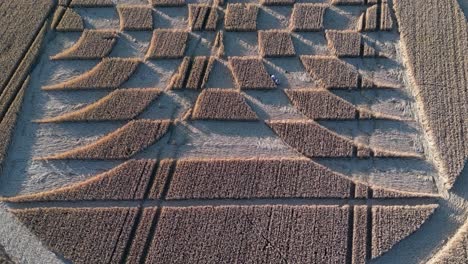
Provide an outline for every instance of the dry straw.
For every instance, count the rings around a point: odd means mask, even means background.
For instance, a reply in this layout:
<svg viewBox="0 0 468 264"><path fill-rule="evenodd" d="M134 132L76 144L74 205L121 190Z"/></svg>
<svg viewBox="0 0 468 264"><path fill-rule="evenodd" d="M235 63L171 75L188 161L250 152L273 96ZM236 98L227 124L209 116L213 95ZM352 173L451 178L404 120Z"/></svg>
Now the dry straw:
<svg viewBox="0 0 468 264"><path fill-rule="evenodd" d="M93 200L122 200L143 199L144 195L157 162L153 160L130 160L109 171L102 173L82 182L53 190L39 193L19 196L8 199L11 202L51 201L70 201Z"/></svg>
<svg viewBox="0 0 468 264"><path fill-rule="evenodd" d="M169 128L170 121L166 120L161 121L157 120L135 120L137 121L132 121L115 131L101 138L95 142L66 152L46 157L41 159L91 159L100 160L123 159L127 159L158 141L161 137L165 135Z"/></svg>
<svg viewBox="0 0 468 264"><path fill-rule="evenodd" d="M136 117L146 109L161 93L160 89L151 88L143 89L132 88L130 89L123 89L114 91L108 95L94 103L76 111L64 114L57 117L44 119L39 121L44 123L51 122L88 121L128 120Z"/></svg>
<svg viewBox="0 0 468 264"><path fill-rule="evenodd" d="M59 84L51 85L43 87L43 90L57 90L80 89L114 89L118 88L132 76L141 61L139 59L113 58L104 58L101 62L89 71L77 77Z"/></svg>

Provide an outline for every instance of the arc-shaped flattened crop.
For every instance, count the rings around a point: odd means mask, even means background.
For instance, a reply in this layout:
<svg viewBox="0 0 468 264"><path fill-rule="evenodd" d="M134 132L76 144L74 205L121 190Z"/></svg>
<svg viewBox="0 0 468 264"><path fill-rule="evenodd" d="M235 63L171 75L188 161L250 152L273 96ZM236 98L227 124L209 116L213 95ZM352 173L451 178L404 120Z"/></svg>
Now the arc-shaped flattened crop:
<svg viewBox="0 0 468 264"><path fill-rule="evenodd" d="M67 59L81 59L85 60L92 59L100 59L105 57L109 55L116 42L117 32L113 30L84 30L78 42L68 49L50 58L54 60Z"/></svg>
<svg viewBox="0 0 468 264"><path fill-rule="evenodd" d="M104 58L101 62L88 72L65 82L53 85L43 87L43 90L65 90L88 89L112 89L119 88L122 84L128 80L135 71L141 60L135 59L109 58Z"/></svg>
<svg viewBox="0 0 468 264"><path fill-rule="evenodd" d="M120 120L127 120L135 118L147 108L162 92L160 89L155 89L151 88L145 89L140 89L133 88L129 89L125 89L113 91L108 95L94 103L76 111L68 113L52 118L45 119L38 121L43 123L54 122L85 121L97 121Z"/></svg>
<svg viewBox="0 0 468 264"><path fill-rule="evenodd" d="M66 152L46 157L40 159L93 159L102 160L123 159L127 159L151 145L165 135L168 130L171 122L167 120L137 120L130 122L121 128L101 138L95 142Z"/></svg>

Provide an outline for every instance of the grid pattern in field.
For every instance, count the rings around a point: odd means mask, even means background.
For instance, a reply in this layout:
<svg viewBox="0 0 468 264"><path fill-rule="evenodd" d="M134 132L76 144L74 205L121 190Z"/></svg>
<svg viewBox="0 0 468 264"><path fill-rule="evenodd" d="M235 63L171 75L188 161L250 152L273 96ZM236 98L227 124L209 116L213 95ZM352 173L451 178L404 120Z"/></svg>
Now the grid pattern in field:
<svg viewBox="0 0 468 264"><path fill-rule="evenodd" d="M421 145L419 128L411 111L411 99L401 77L403 71L395 46L399 36L387 1L325 1L303 2L287 1L187 3L183 1L157 0L128 5L104 1L73 0L57 8L53 25L54 44L46 47L36 72L32 75L31 104L24 109L19 128L31 127L36 131L31 140L24 140L25 134L16 136L13 146L24 151L5 161L6 183L18 169L37 175L57 174L64 177L44 177L42 185L27 176L22 183L7 185L13 197L7 200L14 208L13 213L51 249L76 263L104 262L185 263L207 259L217 262L227 260L285 263L362 263L380 256L421 227L436 209L434 174ZM106 228L112 223L120 232ZM72 237L84 237L77 244Z"/></svg>

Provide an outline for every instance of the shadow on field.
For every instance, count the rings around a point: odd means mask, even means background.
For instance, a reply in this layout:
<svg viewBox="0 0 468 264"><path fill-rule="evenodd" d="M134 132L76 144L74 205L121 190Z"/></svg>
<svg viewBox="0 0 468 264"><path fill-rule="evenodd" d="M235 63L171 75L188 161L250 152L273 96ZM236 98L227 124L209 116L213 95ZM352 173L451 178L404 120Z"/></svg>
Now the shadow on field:
<svg viewBox="0 0 468 264"><path fill-rule="evenodd" d="M289 19L291 15L292 9L290 6L260 6L257 19L257 30L271 30L275 29L276 30L287 29L289 25Z"/></svg>
<svg viewBox="0 0 468 264"><path fill-rule="evenodd" d="M186 29L188 26L188 20L185 19L188 17L188 6L182 7L161 7L153 8L153 28L158 29L158 28L163 29Z"/></svg>
<svg viewBox="0 0 468 264"><path fill-rule="evenodd" d="M191 32L189 35L189 39L187 43L187 47L185 52L185 56L209 56L211 55L212 43L216 36L216 32Z"/></svg>
<svg viewBox="0 0 468 264"><path fill-rule="evenodd" d="M231 71L228 66L228 62L217 59L214 64L212 69L211 70L208 81L206 85L206 88L234 88L235 86L235 82L231 73Z"/></svg>
<svg viewBox="0 0 468 264"><path fill-rule="evenodd" d="M140 32L126 32L120 33L115 45L110 54L109 57L139 58L144 58L148 49L152 36L152 31L142 31Z"/></svg>
<svg viewBox="0 0 468 264"><path fill-rule="evenodd" d="M259 52L258 47L258 41L257 32L224 32L224 38L225 56L258 56Z"/></svg>
<svg viewBox="0 0 468 264"><path fill-rule="evenodd" d="M331 5L327 10L324 17L324 28L327 29L344 30L349 29L351 30L356 29L358 20L363 11L367 8L361 5L355 6L337 6Z"/></svg>

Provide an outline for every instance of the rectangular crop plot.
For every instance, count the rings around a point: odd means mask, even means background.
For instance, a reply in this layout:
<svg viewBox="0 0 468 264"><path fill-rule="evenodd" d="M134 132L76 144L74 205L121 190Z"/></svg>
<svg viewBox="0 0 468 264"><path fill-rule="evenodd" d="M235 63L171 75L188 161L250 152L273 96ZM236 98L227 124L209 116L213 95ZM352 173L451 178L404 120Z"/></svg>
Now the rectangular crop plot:
<svg viewBox="0 0 468 264"><path fill-rule="evenodd" d="M120 30L152 30L153 24L152 10L149 6L135 5L118 5L118 11L120 19Z"/></svg>
<svg viewBox="0 0 468 264"><path fill-rule="evenodd" d="M271 89L276 87L275 83L271 79L261 59L254 57L229 57L229 62L233 75L238 87L241 89Z"/></svg>
<svg viewBox="0 0 468 264"><path fill-rule="evenodd" d="M350 198L352 182L340 175L314 162L304 159L190 159L178 161L174 173L171 185L168 192L167 199L204 199L227 198L237 199L254 198L290 197L321 197Z"/></svg>
<svg viewBox="0 0 468 264"><path fill-rule="evenodd" d="M195 105L192 116L192 119L203 120L241 120L245 121L250 120L257 120L257 117L255 113L250 107L241 93L237 90L219 89L205 89L199 96Z"/></svg>
<svg viewBox="0 0 468 264"><path fill-rule="evenodd" d="M320 4L313 4L308 3L304 4L295 4L292 13L290 22L290 26L291 30L296 31L318 31L323 30L323 20L327 7L326 5Z"/></svg>
<svg viewBox="0 0 468 264"><path fill-rule="evenodd" d="M326 30L326 37L328 44L329 49L336 55L339 57L357 57L361 55L361 45L362 41L360 33L353 31L344 31Z"/></svg>
<svg viewBox="0 0 468 264"><path fill-rule="evenodd" d="M332 4L337 5L361 5L365 4L366 1L364 0L332 0Z"/></svg>
<svg viewBox="0 0 468 264"><path fill-rule="evenodd" d="M321 263L326 259L331 263L346 263L346 258L348 242L348 228L349 206L225 206L221 207L163 208L160 217L145 263L202 263L208 260L212 263Z"/></svg>
<svg viewBox="0 0 468 264"><path fill-rule="evenodd" d="M295 2L295 0L261 0L261 2L262 4L267 6L280 5L293 5Z"/></svg>
<svg viewBox="0 0 468 264"><path fill-rule="evenodd" d="M148 58L153 59L160 59L165 58L167 59L172 58L182 58L185 52L186 45L189 35L187 31L175 30L154 30L153 35L149 49L147 55Z"/></svg>
<svg viewBox="0 0 468 264"><path fill-rule="evenodd" d="M271 30L273 31L258 31L258 38L260 49L262 56L267 57L274 57L295 56L295 51L294 46L289 32L285 31Z"/></svg>
<svg viewBox="0 0 468 264"><path fill-rule="evenodd" d="M168 7L173 6L181 6L185 5L185 0L149 0L149 3L154 6L164 6Z"/></svg>
<svg viewBox="0 0 468 264"><path fill-rule="evenodd" d="M247 4L238 3L234 4L228 4L226 9L224 27L228 31L256 31L257 25L258 6L254 4Z"/></svg>
<svg viewBox="0 0 468 264"><path fill-rule="evenodd" d="M12 211L15 216L26 226L51 250L55 252L60 252L64 258L79 264L98 263L119 263L125 253L125 248L131 234L131 230L135 222L137 208L121 208L116 207L112 208L40 208L16 210Z"/></svg>
<svg viewBox="0 0 468 264"><path fill-rule="evenodd" d="M71 7L110 7L114 5L113 1L111 0L72 0L70 4Z"/></svg>

